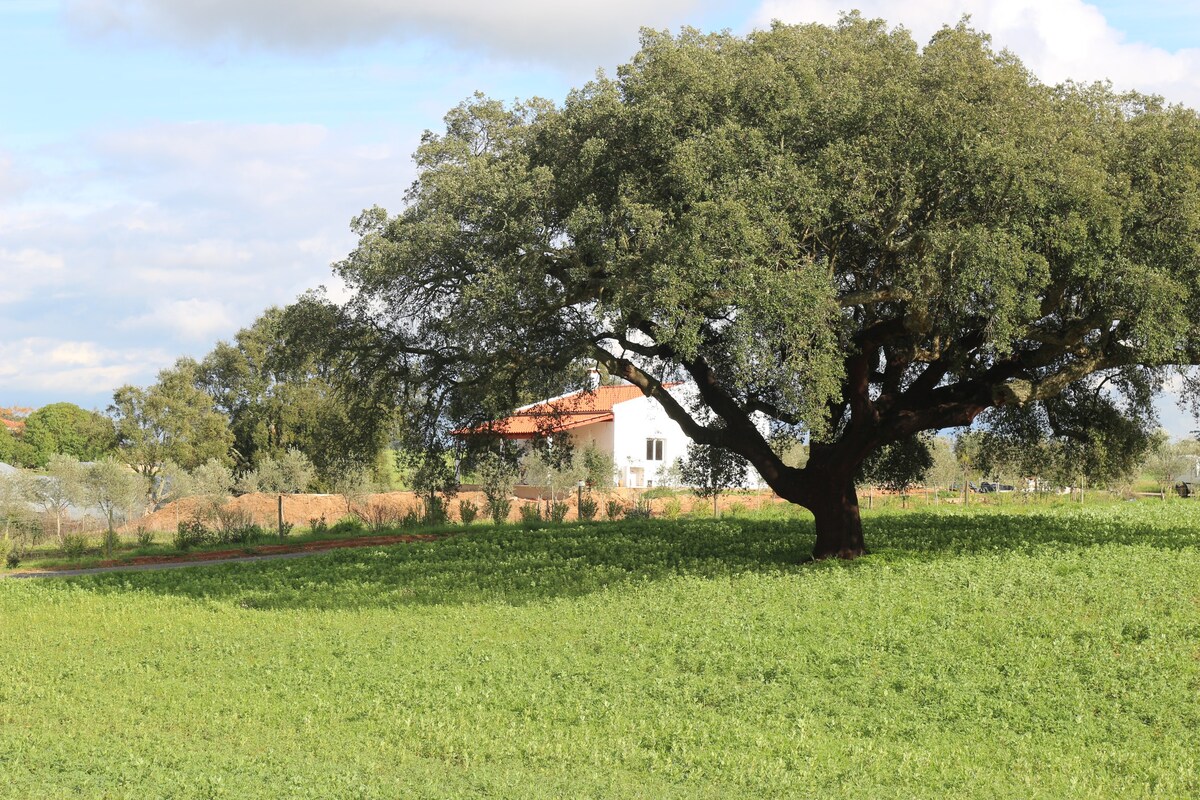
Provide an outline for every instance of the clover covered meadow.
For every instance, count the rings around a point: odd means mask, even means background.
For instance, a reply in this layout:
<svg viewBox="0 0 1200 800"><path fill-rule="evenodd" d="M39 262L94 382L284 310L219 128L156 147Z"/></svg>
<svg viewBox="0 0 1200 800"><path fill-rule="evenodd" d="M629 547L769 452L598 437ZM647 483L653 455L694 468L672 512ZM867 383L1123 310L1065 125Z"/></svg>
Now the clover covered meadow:
<svg viewBox="0 0 1200 800"><path fill-rule="evenodd" d="M875 552L853 563L802 563L812 541L811 521L758 519L648 521L474 532L436 542L332 553L294 561L0 584L0 765L9 797L595 797L866 796L1179 797L1200 794L1200 506L1177 502L1029 512L881 513L865 520Z"/></svg>

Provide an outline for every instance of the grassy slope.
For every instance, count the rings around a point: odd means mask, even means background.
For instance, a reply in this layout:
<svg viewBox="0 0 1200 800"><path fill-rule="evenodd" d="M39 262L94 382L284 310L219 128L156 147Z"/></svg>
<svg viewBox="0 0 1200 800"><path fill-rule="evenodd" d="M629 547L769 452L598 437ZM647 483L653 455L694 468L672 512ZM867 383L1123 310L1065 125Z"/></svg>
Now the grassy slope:
<svg viewBox="0 0 1200 800"><path fill-rule="evenodd" d="M1200 795L1200 507L1183 504L1148 505L1034 514L887 514L869 519L868 537L878 553L853 564L798 565L812 538L804 522L709 521L478 534L431 544L333 554L292 562L0 585L0 795L101 797L601 797L860 796L1180 797Z"/></svg>

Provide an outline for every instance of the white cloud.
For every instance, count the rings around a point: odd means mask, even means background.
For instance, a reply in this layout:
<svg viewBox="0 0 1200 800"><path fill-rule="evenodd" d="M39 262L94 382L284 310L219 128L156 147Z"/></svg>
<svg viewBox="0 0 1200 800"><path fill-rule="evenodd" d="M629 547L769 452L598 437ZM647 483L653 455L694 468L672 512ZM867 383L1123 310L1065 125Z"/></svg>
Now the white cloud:
<svg viewBox="0 0 1200 800"><path fill-rule="evenodd" d="M17 399L61 385L77 397L104 380L101 397L123 382L148 383L180 354L201 355L273 304L285 304L307 289L331 281L330 262L344 256L355 243L347 223L362 209L377 204L398 207L414 173L407 149L396 142L416 142L417 131L389 129L358 135L314 125L202 124L157 124L92 135L37 152L42 171L36 186L19 200L0 207L0 342L37 342L38 351L19 363L50 366L68 356L82 360L87 351L66 349L52 353L46 337L70 341L102 341L109 359L105 363L61 365L49 373L6 369L0 376L0 392ZM119 356L151 352L157 359ZM72 386L64 373L80 380Z"/></svg>
<svg viewBox="0 0 1200 800"><path fill-rule="evenodd" d="M26 247L18 250L11 250L0 248L0 305L22 301L47 288L61 283L64 273L63 256L32 247Z"/></svg>
<svg viewBox="0 0 1200 800"><path fill-rule="evenodd" d="M173 300L156 303L149 313L121 322L121 327L128 329L146 329L170 332L183 339L199 342L211 342L221 336L227 337L234 333L237 327L234 317L221 301L193 298L182 300Z"/></svg>
<svg viewBox="0 0 1200 800"><path fill-rule="evenodd" d="M170 362L164 352L152 349L117 350L105 347L95 342L58 340L42 337L30 337L19 340L0 342L0 382L13 397L21 396L15 392L47 392L74 396L89 395L100 397L110 394L114 388L144 374L158 366Z"/></svg>
<svg viewBox="0 0 1200 800"><path fill-rule="evenodd" d="M30 177L15 167L12 156L8 153L0 152L0 204L10 202L25 192L30 184Z"/></svg>
<svg viewBox="0 0 1200 800"><path fill-rule="evenodd" d="M1087 81L1111 79L1116 87L1161 94L1169 100L1200 108L1200 49L1185 49L1174 53L1127 39L1121 32L1110 26L1097 6L1078 0L859 0L853 4L866 16L884 18L890 25L905 25L919 42L924 42L944 24L954 25L965 13L971 15L970 25L992 35L995 46L1012 50L1044 82L1055 83L1068 79ZM774 18L789 23L810 22L834 23L847 4L833 0L767 0L754 17L754 25L764 27Z"/></svg>
<svg viewBox="0 0 1200 800"><path fill-rule="evenodd" d="M638 26L669 26L688 13L711 4L711 0L610 0L604 3L579 3L556 0L511 0L507 2L480 2L476 0L344 0L337 3L320 0L66 0L68 18L79 28L94 34L124 34L196 44L230 43L287 50L322 51L369 43L436 38L467 49L487 51L520 60L594 64L626 55L635 47Z"/></svg>

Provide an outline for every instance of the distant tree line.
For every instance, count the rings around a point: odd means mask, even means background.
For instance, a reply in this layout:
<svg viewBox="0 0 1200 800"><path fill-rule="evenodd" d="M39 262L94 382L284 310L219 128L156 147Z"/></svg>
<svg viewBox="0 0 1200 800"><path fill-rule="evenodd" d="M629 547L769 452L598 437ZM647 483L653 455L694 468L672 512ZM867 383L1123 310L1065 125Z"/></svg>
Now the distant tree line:
<svg viewBox="0 0 1200 800"><path fill-rule="evenodd" d="M56 403L37 409L2 409L12 424L0 426L0 462L23 468L45 471L57 456L81 462L96 462L111 458L128 466L144 480L148 504L155 507L177 495L198 470L222 468L230 473L230 487L240 491L293 491L334 490L352 472L367 470L378 483L392 480L390 447L399 437L396 414L388 409L374 409L370 415L340 398L329 373L337 366L321 357L321 351L303 338L312 320L300 321L286 309L270 308L229 342L221 341L201 360L185 357L161 372L150 386L125 385L117 389L105 413L86 410L68 402Z"/></svg>

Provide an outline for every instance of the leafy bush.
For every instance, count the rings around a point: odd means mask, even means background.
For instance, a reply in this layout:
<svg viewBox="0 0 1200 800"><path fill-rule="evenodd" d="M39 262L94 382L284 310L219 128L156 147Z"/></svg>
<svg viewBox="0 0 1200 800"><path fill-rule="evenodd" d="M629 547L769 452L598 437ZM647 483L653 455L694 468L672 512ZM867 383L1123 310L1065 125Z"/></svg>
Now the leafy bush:
<svg viewBox="0 0 1200 800"><path fill-rule="evenodd" d="M309 518L310 530L312 533L320 535L328 532L329 527L325 517L323 516L317 518Z"/></svg>
<svg viewBox="0 0 1200 800"><path fill-rule="evenodd" d="M623 517L627 520L645 520L652 518L652 511L650 503L645 497L641 497L634 506L625 509Z"/></svg>
<svg viewBox="0 0 1200 800"><path fill-rule="evenodd" d="M446 500L442 497L435 495L428 495L424 501L424 524L428 526L438 526L445 525L449 519Z"/></svg>
<svg viewBox="0 0 1200 800"><path fill-rule="evenodd" d="M682 512L682 504L680 499L676 496L671 496L666 499L663 505L662 513L665 518L669 519L673 519L679 516Z"/></svg>
<svg viewBox="0 0 1200 800"><path fill-rule="evenodd" d="M294 523L284 521L279 525L278 534L280 538L285 538L291 533L295 526Z"/></svg>
<svg viewBox="0 0 1200 800"><path fill-rule="evenodd" d="M243 528L237 530L232 541L243 544L260 539L264 538L269 534L266 530L257 524L252 524ZM282 535L285 536L293 529L294 524L285 522L283 528Z"/></svg>
<svg viewBox="0 0 1200 800"><path fill-rule="evenodd" d="M217 543L223 544L234 543L244 543L259 535L263 534L263 529L254 522L253 516L249 511L237 509L221 509L216 512L216 531L213 539Z"/></svg>
<svg viewBox="0 0 1200 800"><path fill-rule="evenodd" d="M13 569L20 565L22 559L21 554L15 549L10 549L5 556L5 564L9 569Z"/></svg>
<svg viewBox="0 0 1200 800"><path fill-rule="evenodd" d="M527 527L541 524L543 520L541 509L539 505L535 503L523 503L519 510L522 525Z"/></svg>
<svg viewBox="0 0 1200 800"><path fill-rule="evenodd" d="M506 497L489 497L487 501L488 511L490 517L495 525L500 525L506 522L510 513L512 504L510 500Z"/></svg>
<svg viewBox="0 0 1200 800"><path fill-rule="evenodd" d="M63 536L62 544L64 555L70 559L77 560L83 557L87 549L87 539L83 534L77 533L68 533Z"/></svg>
<svg viewBox="0 0 1200 800"><path fill-rule="evenodd" d="M113 528L107 528L102 535L101 544L105 558L111 558L114 553L120 547L120 536Z"/></svg>
<svg viewBox="0 0 1200 800"><path fill-rule="evenodd" d="M664 486L658 486L647 489L641 496L648 500L673 497L678 494L677 490L673 488Z"/></svg>
<svg viewBox="0 0 1200 800"><path fill-rule="evenodd" d="M598 502L590 496L582 499L579 504L578 512L580 521L590 521L594 520L598 512Z"/></svg>
<svg viewBox="0 0 1200 800"><path fill-rule="evenodd" d="M459 516L463 525L471 525L477 517L480 510L478 506L470 500L465 499L460 501L458 505Z"/></svg>
<svg viewBox="0 0 1200 800"><path fill-rule="evenodd" d="M729 505L727 511L729 514L734 516L743 515L746 513L747 509L746 505L741 502L734 502Z"/></svg>
<svg viewBox="0 0 1200 800"><path fill-rule="evenodd" d="M568 503L559 501L548 504L547 513L548 520L554 523L560 523L564 522L569 512L569 507Z"/></svg>
<svg viewBox="0 0 1200 800"><path fill-rule="evenodd" d="M154 543L156 536L155 532L148 529L144 526L138 526L136 530L136 542L139 547L147 547Z"/></svg>
<svg viewBox="0 0 1200 800"><path fill-rule="evenodd" d="M365 529L363 521L358 517L354 515L347 515L338 520L334 525L329 528L329 533L339 535L354 535L362 533Z"/></svg>
<svg viewBox="0 0 1200 800"><path fill-rule="evenodd" d="M488 453L479 464L478 470L481 481L481 487L486 499L488 511L494 523L498 525L506 523L511 507L510 496L512 492L515 476L513 465L495 453Z"/></svg>
<svg viewBox="0 0 1200 800"><path fill-rule="evenodd" d="M174 546L181 551L186 551L192 547L206 544L214 540L214 535L200 518L180 522L173 542Z"/></svg>
<svg viewBox="0 0 1200 800"><path fill-rule="evenodd" d="M410 507L401 518L399 522L400 527L405 528L415 528L420 527L423 523L423 517L416 507Z"/></svg>
<svg viewBox="0 0 1200 800"><path fill-rule="evenodd" d="M624 505L618 498L610 498L605 504L605 513L606 517L610 522L621 518L624 512Z"/></svg>

